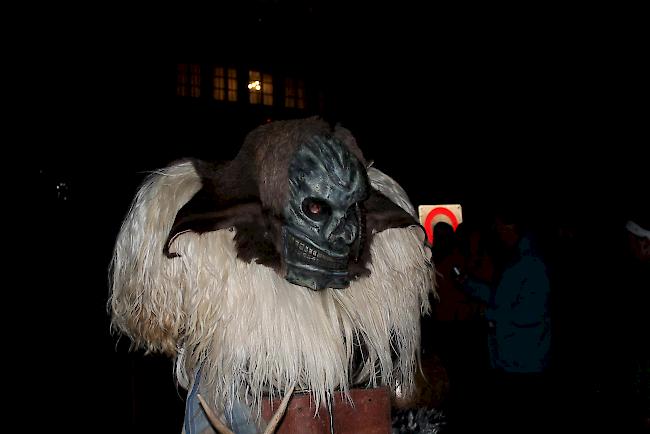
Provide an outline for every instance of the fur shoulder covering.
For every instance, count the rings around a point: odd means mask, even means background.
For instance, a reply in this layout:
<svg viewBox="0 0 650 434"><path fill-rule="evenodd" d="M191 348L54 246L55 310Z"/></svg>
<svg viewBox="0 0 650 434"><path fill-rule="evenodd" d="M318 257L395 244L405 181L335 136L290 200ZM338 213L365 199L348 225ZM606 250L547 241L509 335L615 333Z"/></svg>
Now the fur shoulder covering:
<svg viewBox="0 0 650 434"><path fill-rule="evenodd" d="M238 259L234 242L235 232L232 228L199 234L192 232L183 233L173 242L179 257L169 258L163 254L163 247L177 211L201 188L201 181L190 162L181 162L149 176L140 188L118 235L111 266L112 280L110 303L113 327L131 338L135 346L177 357L177 375L183 387L190 388L200 368L200 383L209 403L221 412L237 400L247 402L259 413L261 397L280 394L295 382L297 389L310 390L317 406L334 390L346 390L355 385L400 387L406 395L413 388L413 375L419 353L420 315L429 310L428 293L434 290L433 269L421 226L388 229L376 234L371 247L370 276L353 281L348 288L313 291L289 283L272 268Z"/></svg>

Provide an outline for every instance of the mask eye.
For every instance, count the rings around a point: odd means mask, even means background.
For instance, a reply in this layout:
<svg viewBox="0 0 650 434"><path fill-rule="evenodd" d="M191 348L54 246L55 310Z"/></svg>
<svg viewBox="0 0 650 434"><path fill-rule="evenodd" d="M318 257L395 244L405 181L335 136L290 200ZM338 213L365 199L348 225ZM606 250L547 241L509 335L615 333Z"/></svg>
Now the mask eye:
<svg viewBox="0 0 650 434"><path fill-rule="evenodd" d="M302 210L310 219L318 221L324 220L328 218L331 214L331 207L324 201L320 199L314 198L308 198L303 201L302 206Z"/></svg>

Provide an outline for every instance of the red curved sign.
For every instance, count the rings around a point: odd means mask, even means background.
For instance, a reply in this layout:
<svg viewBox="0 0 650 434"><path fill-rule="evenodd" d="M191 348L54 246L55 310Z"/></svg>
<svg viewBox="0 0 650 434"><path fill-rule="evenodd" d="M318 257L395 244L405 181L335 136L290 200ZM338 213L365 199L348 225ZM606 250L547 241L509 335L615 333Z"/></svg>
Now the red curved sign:
<svg viewBox="0 0 650 434"><path fill-rule="evenodd" d="M446 208L442 207L436 207L431 210L427 215L425 221L425 229L428 240L430 244L433 244L433 228L431 223L434 217L438 215L443 215L449 218L452 226L455 231L459 223L457 218L451 211Z"/></svg>

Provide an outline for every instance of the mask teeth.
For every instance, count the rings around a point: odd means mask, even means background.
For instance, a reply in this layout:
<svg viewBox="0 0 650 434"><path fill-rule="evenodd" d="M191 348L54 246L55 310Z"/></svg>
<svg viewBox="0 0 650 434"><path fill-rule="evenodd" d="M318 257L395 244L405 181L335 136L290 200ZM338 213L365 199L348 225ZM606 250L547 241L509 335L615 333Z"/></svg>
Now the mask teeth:
<svg viewBox="0 0 650 434"><path fill-rule="evenodd" d="M298 249L299 251L303 252L304 256L311 257L318 257L318 251L315 249L313 249L297 239L298 238L292 238L294 239L294 243Z"/></svg>
<svg viewBox="0 0 650 434"><path fill-rule="evenodd" d="M325 254L318 254L322 252L320 252L316 249L312 248L294 236L290 235L296 248L301 252L301 256L307 260L316 262L317 261L324 265L339 267L340 263L329 257Z"/></svg>

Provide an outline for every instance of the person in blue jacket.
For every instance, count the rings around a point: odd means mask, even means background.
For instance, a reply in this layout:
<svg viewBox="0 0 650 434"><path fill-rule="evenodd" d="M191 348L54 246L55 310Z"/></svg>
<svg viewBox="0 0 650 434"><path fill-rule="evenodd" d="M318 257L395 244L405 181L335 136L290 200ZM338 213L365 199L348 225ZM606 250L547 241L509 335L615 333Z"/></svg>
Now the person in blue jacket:
<svg viewBox="0 0 650 434"><path fill-rule="evenodd" d="M551 333L549 307L550 283L545 263L535 250L532 235L526 230L520 213L505 209L495 213L494 226L501 265L501 274L492 285L466 275L461 271L458 276L458 283L465 292L485 303L485 318L488 324L488 345L492 372L490 386L487 391L490 395L487 403L489 415L501 429L512 428L516 431L529 432L542 427L542 415L536 412L547 406L548 381L546 373L548 367L551 342Z"/></svg>

